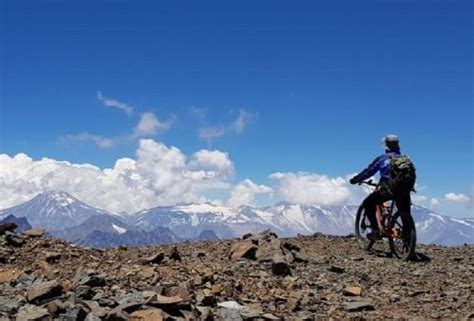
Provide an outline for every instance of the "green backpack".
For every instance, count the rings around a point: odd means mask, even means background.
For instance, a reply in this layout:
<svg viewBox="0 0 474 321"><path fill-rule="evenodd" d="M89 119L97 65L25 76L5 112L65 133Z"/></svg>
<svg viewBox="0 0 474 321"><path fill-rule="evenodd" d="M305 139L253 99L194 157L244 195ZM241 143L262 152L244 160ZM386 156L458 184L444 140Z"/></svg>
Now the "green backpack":
<svg viewBox="0 0 474 321"><path fill-rule="evenodd" d="M408 192L412 191L415 185L416 177L416 171L415 167L413 163L407 155L402 155L394 157L390 155L391 167L391 179L389 184L391 191L396 193L403 192Z"/></svg>

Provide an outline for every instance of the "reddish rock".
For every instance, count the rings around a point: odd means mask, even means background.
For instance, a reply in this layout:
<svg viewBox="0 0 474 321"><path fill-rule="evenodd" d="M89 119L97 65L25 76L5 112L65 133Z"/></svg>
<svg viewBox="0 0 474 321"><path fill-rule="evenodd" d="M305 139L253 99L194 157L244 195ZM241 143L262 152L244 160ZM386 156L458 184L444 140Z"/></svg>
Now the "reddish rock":
<svg viewBox="0 0 474 321"><path fill-rule="evenodd" d="M254 260L256 259L256 254L257 248L254 244L251 239L247 239L242 241L241 241L233 245L231 249L229 258L234 262L244 258Z"/></svg>

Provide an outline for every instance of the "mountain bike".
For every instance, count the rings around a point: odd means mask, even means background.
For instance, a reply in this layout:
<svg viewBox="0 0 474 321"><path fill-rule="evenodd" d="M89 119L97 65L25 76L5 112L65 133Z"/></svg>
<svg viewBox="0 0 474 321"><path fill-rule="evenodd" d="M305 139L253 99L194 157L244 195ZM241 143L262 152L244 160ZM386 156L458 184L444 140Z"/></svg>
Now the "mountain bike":
<svg viewBox="0 0 474 321"><path fill-rule="evenodd" d="M416 229L414 221L411 215L402 211L399 211L396 207L395 201L390 200L376 206L376 216L382 238L388 239L391 254L402 260L409 260L415 257L416 237ZM359 244L363 250L371 251L375 241L367 238L368 231L373 231L369 220L365 212L364 203L362 203L357 212L355 226L355 234ZM373 183L371 180L360 183L379 189L380 185Z"/></svg>

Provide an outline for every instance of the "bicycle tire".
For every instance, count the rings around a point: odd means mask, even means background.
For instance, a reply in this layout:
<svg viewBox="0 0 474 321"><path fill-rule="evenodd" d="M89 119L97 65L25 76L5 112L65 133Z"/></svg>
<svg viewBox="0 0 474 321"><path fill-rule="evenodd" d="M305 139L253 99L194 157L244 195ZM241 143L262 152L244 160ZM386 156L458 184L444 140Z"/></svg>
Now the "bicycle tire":
<svg viewBox="0 0 474 321"><path fill-rule="evenodd" d="M416 241L416 227L412 216L403 212L397 211L392 218L390 227L398 229L401 234L399 238L389 238L389 244L391 253L396 257L401 260L407 261L412 259L415 257ZM400 221L402 225L400 229L400 227Z"/></svg>
<svg viewBox="0 0 474 321"><path fill-rule="evenodd" d="M366 230L363 225L367 221L368 223L368 220L365 214L365 209L363 205L361 205L358 210L356 215L355 226L355 235L357 239L359 245L363 250L370 251L372 247L375 242L372 240L367 239L365 230Z"/></svg>

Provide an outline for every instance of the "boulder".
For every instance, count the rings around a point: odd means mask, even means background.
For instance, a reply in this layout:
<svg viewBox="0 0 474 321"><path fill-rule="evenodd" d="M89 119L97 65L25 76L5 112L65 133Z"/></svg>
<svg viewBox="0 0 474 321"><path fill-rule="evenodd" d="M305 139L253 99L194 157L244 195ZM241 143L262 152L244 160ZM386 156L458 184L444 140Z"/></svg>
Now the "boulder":
<svg viewBox="0 0 474 321"><path fill-rule="evenodd" d="M39 307L32 305L25 305L19 309L17 316L17 321L45 321L50 319L50 317L47 309Z"/></svg>
<svg viewBox="0 0 474 321"><path fill-rule="evenodd" d="M247 259L255 260L256 258L256 254L257 248L251 239L247 239L242 241L241 241L233 245L230 251L230 255L229 256L230 260L234 262L244 258Z"/></svg>
<svg viewBox="0 0 474 321"><path fill-rule="evenodd" d="M23 232L24 235L31 238L39 238L44 236L45 234L45 229L41 228L32 228L34 229L30 229Z"/></svg>
<svg viewBox="0 0 474 321"><path fill-rule="evenodd" d="M144 265L153 264L160 264L165 258L165 254L163 253L160 253L153 255L142 260L142 264Z"/></svg>
<svg viewBox="0 0 474 321"><path fill-rule="evenodd" d="M289 265L281 254L276 253L273 257L272 260L272 270L273 274L280 276L286 276L291 274L290 266Z"/></svg>
<svg viewBox="0 0 474 321"><path fill-rule="evenodd" d="M273 257L276 255L283 255L282 246L282 241L276 238L264 238L266 239L261 239L258 244L258 248L256 252L256 257L259 262L268 262L272 261Z"/></svg>
<svg viewBox="0 0 474 321"><path fill-rule="evenodd" d="M62 286L59 282L55 281L50 281L48 282L38 282L34 283L27 293L27 298L28 302L35 303L45 300L60 296L62 293Z"/></svg>

